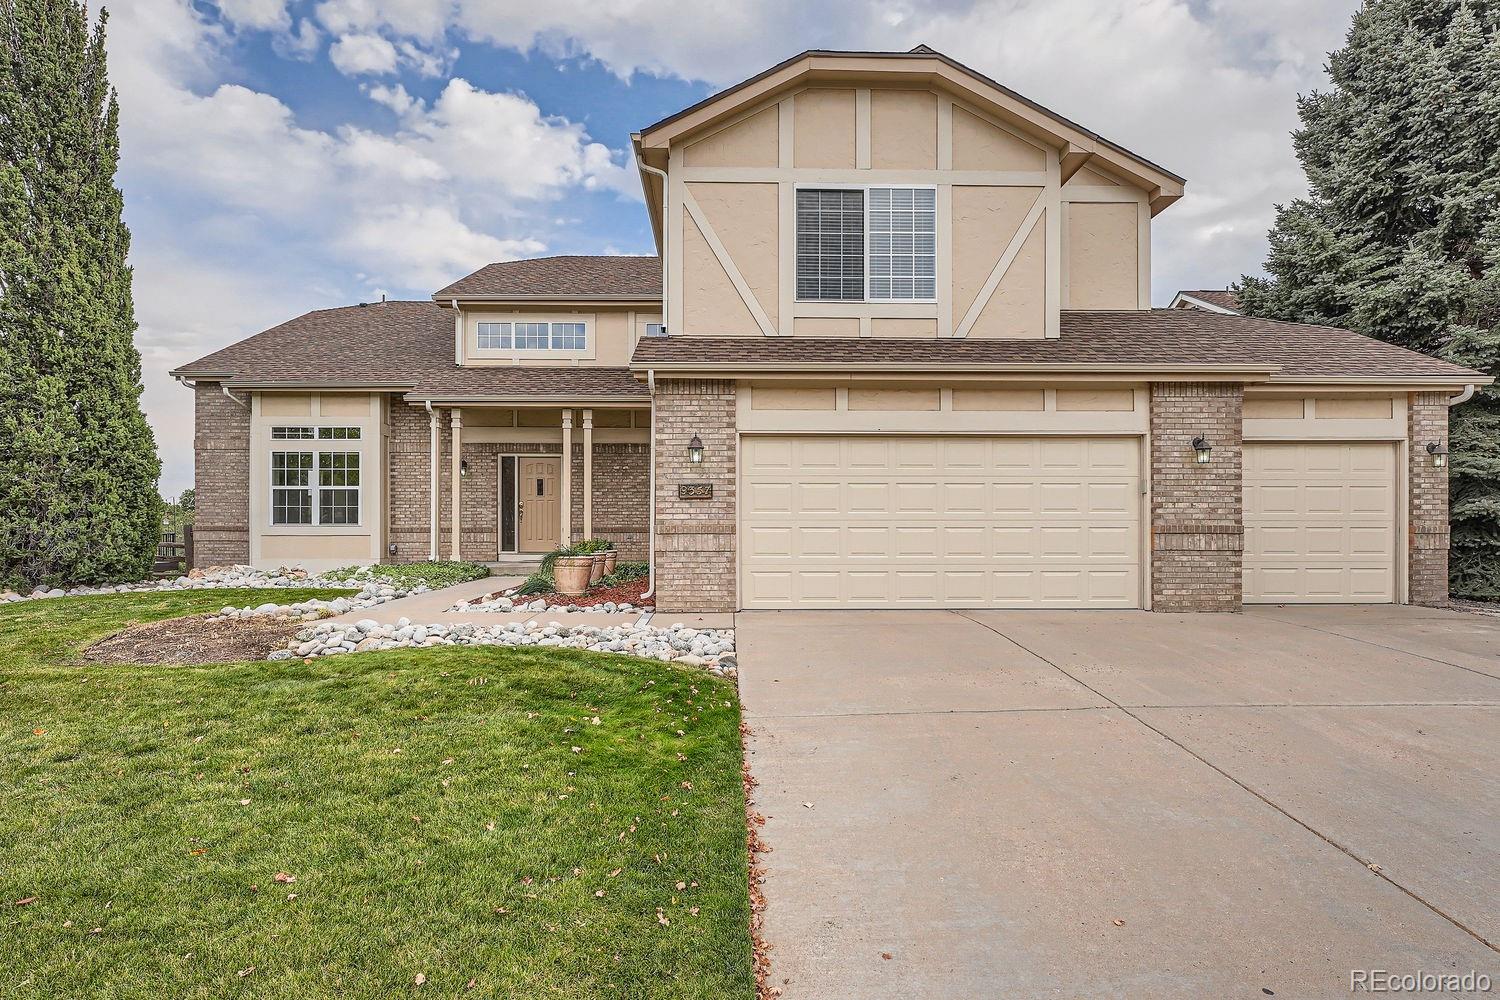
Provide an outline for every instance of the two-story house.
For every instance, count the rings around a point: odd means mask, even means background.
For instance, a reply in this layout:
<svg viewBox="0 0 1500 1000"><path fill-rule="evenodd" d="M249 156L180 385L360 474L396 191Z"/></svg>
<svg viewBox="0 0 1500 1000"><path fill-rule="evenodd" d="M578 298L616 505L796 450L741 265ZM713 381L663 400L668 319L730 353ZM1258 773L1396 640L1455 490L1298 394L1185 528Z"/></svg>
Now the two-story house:
<svg viewBox="0 0 1500 1000"><path fill-rule="evenodd" d="M1447 600L1447 408L1487 380L1482 374L1341 330L1273 322L1207 309L1150 309L1151 221L1184 195L1183 178L924 46L907 53L807 51L632 136L659 257L558 257L488 265L421 302L381 302L308 313L177 370L197 391L197 562L309 565L450 558L504 562L587 536L615 539L627 558L650 558L659 605L667 609L1047 607L1237 610L1243 602L1443 602Z"/></svg>

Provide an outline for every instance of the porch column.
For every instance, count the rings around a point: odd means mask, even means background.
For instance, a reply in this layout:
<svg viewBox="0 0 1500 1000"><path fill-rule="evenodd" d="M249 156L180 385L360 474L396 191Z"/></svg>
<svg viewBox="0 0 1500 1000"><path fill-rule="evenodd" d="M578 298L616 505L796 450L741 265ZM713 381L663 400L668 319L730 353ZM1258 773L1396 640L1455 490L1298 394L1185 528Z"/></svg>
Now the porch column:
<svg viewBox="0 0 1500 1000"><path fill-rule="evenodd" d="M456 407L451 410L451 465L450 469L451 483L451 533L450 558L457 562L460 558L461 529L462 411Z"/></svg>
<svg viewBox="0 0 1500 1000"><path fill-rule="evenodd" d="M572 495L571 470L571 457L573 414L572 409L565 409L562 413L562 458L560 464L560 544L566 546L572 543L571 504Z"/></svg>
<svg viewBox="0 0 1500 1000"><path fill-rule="evenodd" d="M430 492L429 513L430 536L429 559L436 562L440 557L440 489L441 485L440 458L440 412L436 409L432 409L429 414L430 432L430 474L429 488Z"/></svg>
<svg viewBox="0 0 1500 1000"><path fill-rule="evenodd" d="M593 536L592 527L592 445L593 411L587 408L582 411L583 427L583 451L582 466L583 488L583 537L590 540Z"/></svg>

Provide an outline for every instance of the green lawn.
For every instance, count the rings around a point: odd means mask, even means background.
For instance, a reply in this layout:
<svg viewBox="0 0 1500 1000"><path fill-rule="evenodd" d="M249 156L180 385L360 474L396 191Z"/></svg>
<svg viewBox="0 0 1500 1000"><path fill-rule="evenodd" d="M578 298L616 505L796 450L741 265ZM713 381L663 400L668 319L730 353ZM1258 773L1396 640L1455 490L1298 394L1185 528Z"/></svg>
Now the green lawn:
<svg viewBox="0 0 1500 1000"><path fill-rule="evenodd" d="M631 658L564 651L489 649L398 651L273 664L143 667L77 663L78 649L127 623L257 602L264 591L213 591L45 600L0 609L0 996L120 998L475 996L495 997L746 998L753 996L737 702L732 684L705 674ZM333 594L327 591L277 591L289 601Z"/></svg>

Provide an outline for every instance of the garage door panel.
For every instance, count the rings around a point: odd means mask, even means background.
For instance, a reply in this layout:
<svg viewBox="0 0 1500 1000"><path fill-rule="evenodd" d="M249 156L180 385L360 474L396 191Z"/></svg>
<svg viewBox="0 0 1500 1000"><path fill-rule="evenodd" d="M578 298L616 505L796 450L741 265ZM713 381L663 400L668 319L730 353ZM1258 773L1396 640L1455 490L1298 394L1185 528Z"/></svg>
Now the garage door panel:
<svg viewBox="0 0 1500 1000"><path fill-rule="evenodd" d="M1245 600L1249 603L1388 603L1395 599L1396 537L1396 466L1394 445L1373 442L1297 443L1249 443L1244 448Z"/></svg>
<svg viewBox="0 0 1500 1000"><path fill-rule="evenodd" d="M1141 511L1138 439L946 438L780 438L748 436L743 440L745 482L742 534L745 540L741 603L746 607L1139 607L1140 600ZM837 447L841 474L819 469L817 482L809 483L799 457L815 451L824 462ZM791 467L778 464L790 454Z"/></svg>

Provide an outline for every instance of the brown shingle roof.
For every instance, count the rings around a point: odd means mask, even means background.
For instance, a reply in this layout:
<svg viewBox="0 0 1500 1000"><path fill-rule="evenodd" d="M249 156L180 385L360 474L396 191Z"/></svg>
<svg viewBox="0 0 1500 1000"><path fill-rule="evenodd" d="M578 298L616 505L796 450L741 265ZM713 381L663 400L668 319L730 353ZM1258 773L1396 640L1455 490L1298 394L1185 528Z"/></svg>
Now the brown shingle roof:
<svg viewBox="0 0 1500 1000"><path fill-rule="evenodd" d="M222 376L230 384L301 386L310 384L388 386L421 397L497 396L562 397L573 399L645 398L647 389L624 367L567 367L551 368L519 366L458 367L454 361L454 313L425 301L391 301L383 303L312 311L177 369L174 373L188 377Z"/></svg>
<svg viewBox="0 0 1500 1000"><path fill-rule="evenodd" d="M676 337L642 338L631 361L634 368L677 365L729 369L836 365L848 369L910 366L914 368L1116 366L1137 371L1181 369L1186 366L1263 370L1280 380L1358 377L1403 380L1489 381L1480 373L1340 329L1189 310L1063 312L1061 338L1048 340L950 340ZM282 386L351 385L385 386L422 398L490 396L585 399L645 399L647 388L624 367L457 366L453 359L453 314L428 301L396 301L310 312L182 367L175 373L191 378L220 378L232 385Z"/></svg>
<svg viewBox="0 0 1500 1000"><path fill-rule="evenodd" d="M1093 365L1163 370L1192 366L1269 370L1275 379L1358 378L1475 380L1488 378L1478 372L1368 338L1346 330L1189 310L1063 312L1060 338L1044 340L945 340L675 337L641 339L632 360L632 368L677 365L711 368L825 366L858 367L1033 367Z"/></svg>
<svg viewBox="0 0 1500 1000"><path fill-rule="evenodd" d="M436 292L433 299L441 301L456 297L481 296L498 298L519 297L547 297L568 298L591 297L631 298L659 298L661 294L661 261L655 256L593 256L571 255L492 263Z"/></svg>
<svg viewBox="0 0 1500 1000"><path fill-rule="evenodd" d="M1187 296L1204 301L1222 308L1240 311L1240 304L1234 292L1228 289L1198 289L1196 290L1180 290L1177 294L1181 296Z"/></svg>

